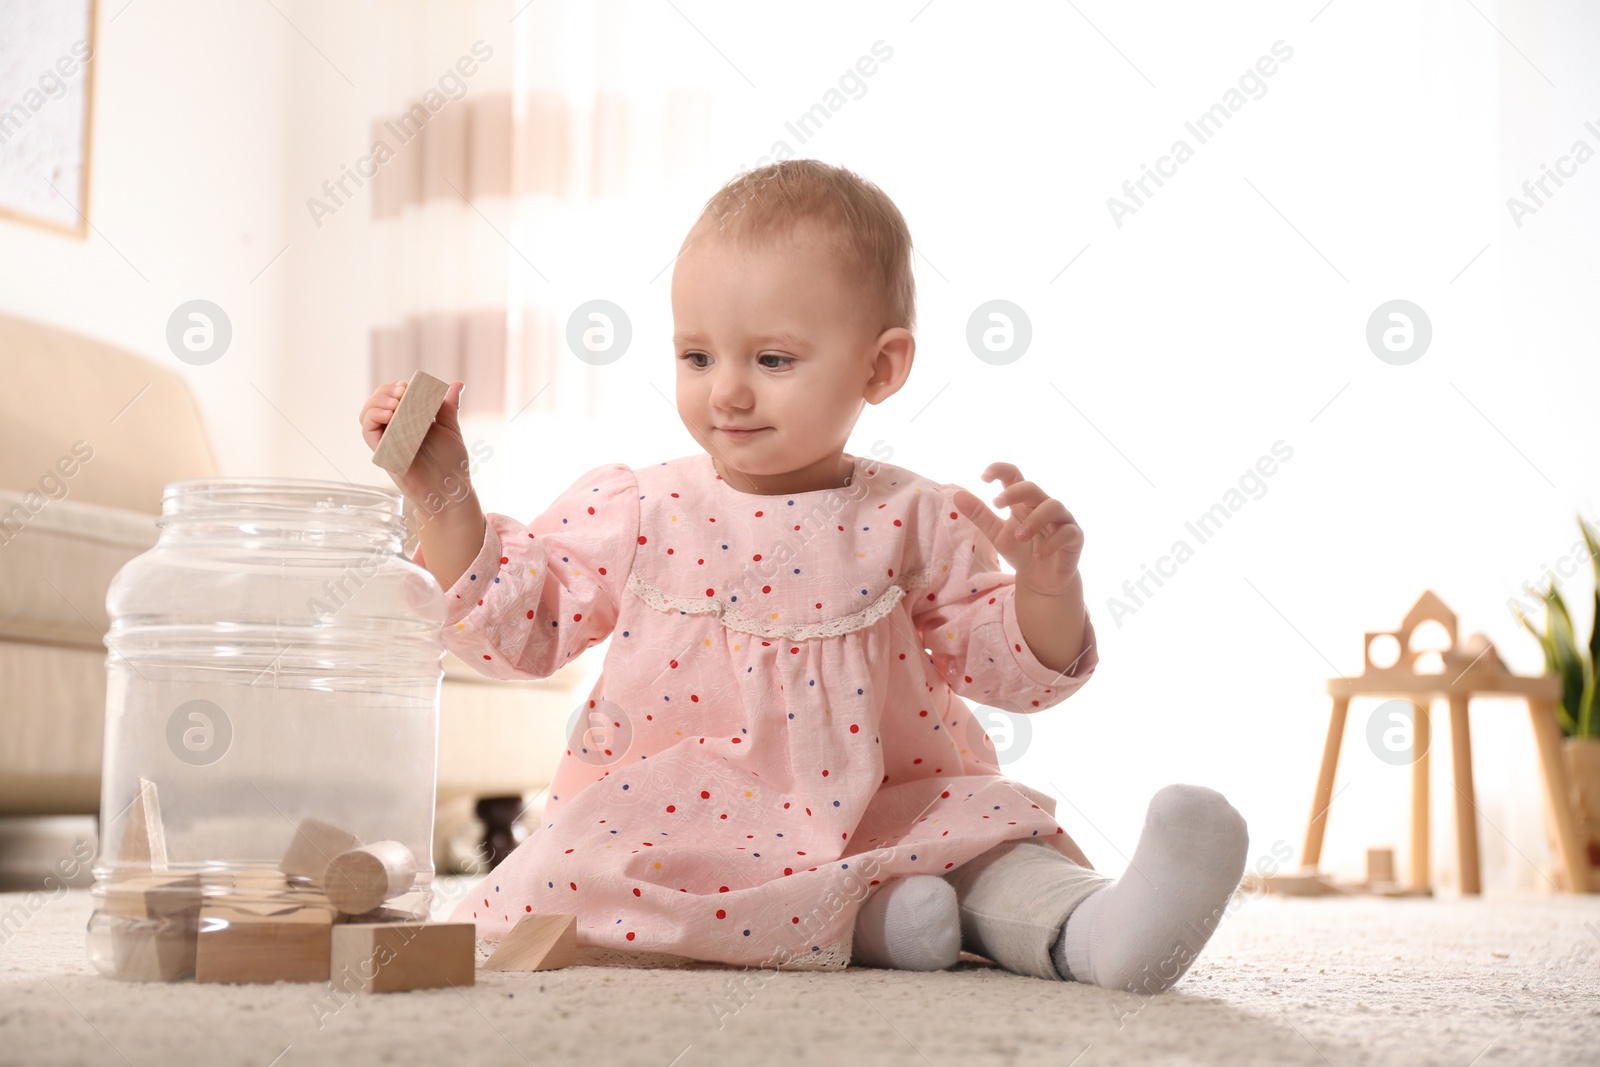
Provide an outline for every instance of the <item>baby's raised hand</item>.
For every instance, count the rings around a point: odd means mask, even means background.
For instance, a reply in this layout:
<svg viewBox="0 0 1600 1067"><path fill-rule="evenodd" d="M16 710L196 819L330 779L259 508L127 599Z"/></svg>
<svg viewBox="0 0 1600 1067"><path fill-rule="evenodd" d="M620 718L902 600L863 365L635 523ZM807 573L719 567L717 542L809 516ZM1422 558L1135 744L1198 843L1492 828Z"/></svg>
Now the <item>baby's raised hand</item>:
<svg viewBox="0 0 1600 1067"><path fill-rule="evenodd" d="M429 428L409 469L402 473L389 472L392 480L407 498L416 501L426 500L432 493L452 500L459 499L460 493L453 490L466 480L469 467L467 450L459 424L459 398L465 383L457 381L450 384L433 423ZM404 379L380 386L364 403L359 418L364 440L375 451L408 384Z"/></svg>
<svg viewBox="0 0 1600 1067"><path fill-rule="evenodd" d="M1007 506L1011 513L1004 520L973 494L963 489L953 494L957 508L972 521L1014 569L1018 583L1042 595L1055 596L1071 591L1078 577L1078 566L1084 542L1083 532L1062 502L1050 497L1033 482L1024 480L1017 466L997 461L983 470L982 481L1000 480L1004 487L993 502L996 507Z"/></svg>

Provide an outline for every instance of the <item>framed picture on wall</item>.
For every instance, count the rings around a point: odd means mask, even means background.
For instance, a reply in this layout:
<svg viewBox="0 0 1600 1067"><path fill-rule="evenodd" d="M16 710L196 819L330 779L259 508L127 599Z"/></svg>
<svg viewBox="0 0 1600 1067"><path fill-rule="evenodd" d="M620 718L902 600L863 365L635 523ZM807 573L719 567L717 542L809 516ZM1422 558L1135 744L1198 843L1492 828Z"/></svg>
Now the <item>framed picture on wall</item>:
<svg viewBox="0 0 1600 1067"><path fill-rule="evenodd" d="M93 67L96 0L0 0L0 219L29 223L80 237L87 237L93 90Z"/></svg>

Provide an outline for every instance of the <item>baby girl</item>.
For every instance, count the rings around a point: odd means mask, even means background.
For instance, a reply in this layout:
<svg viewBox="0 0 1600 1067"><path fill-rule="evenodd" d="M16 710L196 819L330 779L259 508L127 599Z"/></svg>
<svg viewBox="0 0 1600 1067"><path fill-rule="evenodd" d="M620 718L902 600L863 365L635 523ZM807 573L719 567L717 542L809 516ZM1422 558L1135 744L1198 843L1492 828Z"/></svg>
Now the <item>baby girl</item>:
<svg viewBox="0 0 1600 1067"><path fill-rule="evenodd" d="M900 211L881 190L845 169L794 159L740 174L710 200L684 240L671 283L678 416L704 452L640 468L608 463L586 472L530 523L481 509L474 492L458 493L421 527L417 559L445 588L447 647L488 677L543 678L609 636L602 674L553 777L540 828L496 868L453 914L493 942L529 912L576 914L580 959L830 968L856 964L917 970L949 969L966 949L1016 973L1153 994L1177 982L1209 939L1244 871L1246 824L1217 791L1173 784L1155 794L1127 872L1117 880L1095 872L1053 816L1053 799L1000 773L995 749L965 700L1019 714L1052 708L1087 682L1099 660L1078 569L1084 535L1068 510L1009 463L990 463L981 478L1002 484L992 510L969 491L843 451L863 405L884 403L908 381L916 344L911 238ZM455 381L400 489L413 501L436 496L468 469ZM375 447L405 384L378 388L360 415L366 442Z"/></svg>

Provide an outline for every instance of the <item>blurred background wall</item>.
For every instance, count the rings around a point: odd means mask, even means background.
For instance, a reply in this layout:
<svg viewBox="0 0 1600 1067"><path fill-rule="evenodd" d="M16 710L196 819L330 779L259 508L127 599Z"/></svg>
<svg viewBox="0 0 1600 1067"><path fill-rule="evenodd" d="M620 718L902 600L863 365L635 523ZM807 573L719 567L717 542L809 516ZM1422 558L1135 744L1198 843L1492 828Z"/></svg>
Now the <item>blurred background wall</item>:
<svg viewBox="0 0 1600 1067"><path fill-rule="evenodd" d="M225 309L234 337L222 359L184 369L203 404L225 471L389 483L369 461L355 419L374 383L421 367L467 380L468 435L493 451L476 476L485 507L529 518L581 472L608 460L642 465L695 450L673 407L669 264L700 205L729 176L777 156L812 156L850 167L888 191L908 219L918 249L919 351L907 388L863 415L850 448L977 491L985 464L1007 459L1066 503L1086 531L1085 582L1103 659L1093 684L1016 735L1007 770L1062 799L1060 819L1102 870L1122 871L1151 793L1173 780L1217 787L1247 815L1253 866L1285 841L1297 863L1327 720L1326 678L1361 671L1361 632L1391 628L1428 587L1525 674L1543 663L1506 606L1577 541L1576 512L1600 520L1595 439L1598 161L1573 162L1578 140L1600 150L1600 10L1576 0L1188 4L734 3L386 2L104 0L99 4L88 239L0 222L0 310L66 326L170 363L165 324L177 305L201 297ZM1533 746L1521 705L1480 702L1473 723L1486 889L1544 891L1550 864ZM1371 702L1353 706L1323 865L1354 878L1370 845L1405 849L1409 770L1379 761L1363 742ZM621 307L633 332L627 352L605 365L576 358L564 342L569 317L592 299ZM1424 309L1433 338L1414 363L1384 363L1366 343L1373 310L1398 298ZM969 318L992 299L1020 307L1032 339L1011 362L980 358L968 341ZM1447 724L1440 708L1434 730L1434 867L1446 886L1455 880ZM1247 502L1203 545L1185 527L1234 488ZM1124 593L1182 537L1195 551L1136 600ZM384 126L432 94L425 135L405 145ZM1587 623L1591 571L1586 559L1563 583ZM1568 177L1533 200L1522 189L1564 158ZM1278 445L1292 454L1267 478L1240 480Z"/></svg>

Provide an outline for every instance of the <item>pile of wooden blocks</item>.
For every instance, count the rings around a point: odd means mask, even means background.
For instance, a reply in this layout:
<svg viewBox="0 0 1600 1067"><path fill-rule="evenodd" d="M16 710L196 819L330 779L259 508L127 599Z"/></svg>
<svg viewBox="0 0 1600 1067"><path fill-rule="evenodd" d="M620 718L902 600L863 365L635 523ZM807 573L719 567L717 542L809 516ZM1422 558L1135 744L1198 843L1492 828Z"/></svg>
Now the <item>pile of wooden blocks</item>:
<svg viewBox="0 0 1600 1067"><path fill-rule="evenodd" d="M1433 896L1431 887L1404 887L1396 881L1393 849L1370 847L1367 851L1367 879L1360 882L1337 882L1329 873L1306 867L1294 874L1246 875L1246 882L1262 891L1291 896L1370 895L1389 897Z"/></svg>
<svg viewBox="0 0 1600 1067"><path fill-rule="evenodd" d="M348 832L317 819L303 819L276 870L224 870L177 873L169 869L155 784L140 779L102 911L110 917L113 966L118 979L167 982L192 976L201 983L333 982L343 989L385 992L473 985L476 963L474 923L424 922L387 904L410 890L416 875L415 857L400 841L365 844ZM576 952L576 915L526 914L484 965L488 969L542 970L573 965Z"/></svg>

